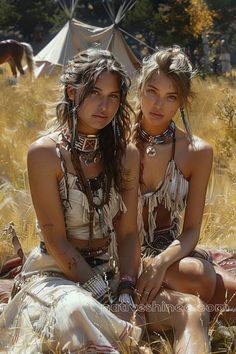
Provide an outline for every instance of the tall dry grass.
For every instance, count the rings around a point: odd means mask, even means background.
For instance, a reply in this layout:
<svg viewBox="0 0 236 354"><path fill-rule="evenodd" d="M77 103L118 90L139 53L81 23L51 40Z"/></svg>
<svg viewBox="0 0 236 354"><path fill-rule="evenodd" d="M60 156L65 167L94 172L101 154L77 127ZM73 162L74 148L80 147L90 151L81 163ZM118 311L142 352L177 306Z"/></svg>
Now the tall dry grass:
<svg viewBox="0 0 236 354"><path fill-rule="evenodd" d="M28 185L26 159L28 146L36 139L39 131L44 129L48 119L47 111L48 105L54 103L59 97L59 77L40 78L31 83L28 77L19 79L17 86L6 85L6 75L0 78L0 135L1 139L0 160L1 164L0 183L0 230L2 230L7 222L13 221L22 240L26 254L36 242L37 238L35 227L35 217L31 202ZM236 173L235 169L236 155L236 135L235 131L236 121L236 98L233 94L236 85L236 81L231 78L209 78L204 80L197 78L194 82L194 89L196 95L189 115L193 132L212 144L214 151L214 164L211 179L209 185L201 235L201 243L213 246L223 246L236 249L236 239L235 235L236 227ZM8 240L0 233L1 248L0 256L5 257L11 250L11 246ZM234 127L230 122L227 114L227 108L233 110Z"/></svg>
<svg viewBox="0 0 236 354"><path fill-rule="evenodd" d="M196 79L194 83L194 88L197 94L192 106L191 117L191 123L194 133L207 141L213 146L214 152L214 163L208 189L205 212L202 225L201 242L210 246L221 247L227 247L236 250L236 169L236 96L235 94L236 80L232 78L209 78L205 80ZM229 116L228 111L232 114Z"/></svg>
<svg viewBox="0 0 236 354"><path fill-rule="evenodd" d="M60 80L56 77L38 79L32 83L27 76L23 78L18 79L18 84L14 86L9 85L5 74L0 81L0 137L1 141L0 158L1 167L0 180L0 230L2 231L4 227L9 221L13 221L17 231L22 241L25 252L28 253L35 244L37 240L35 225L35 215L32 206L27 177L27 151L29 146L37 137L39 132L44 129L48 118L47 113L48 105L56 101L59 97L58 84ZM0 255L1 260L13 251L10 240L9 241L1 231L0 234L0 240L1 244Z"/></svg>
<svg viewBox="0 0 236 354"><path fill-rule="evenodd" d="M25 253L29 252L38 241L36 230L35 217L31 202L27 177L26 159L28 146L36 139L39 132L44 129L49 118L47 114L47 106L59 99L59 77L40 78L31 83L27 77L19 80L17 86L7 85L6 76L0 77L0 139L1 143L0 156L1 169L0 176L0 263L13 252L11 242L2 231L8 222L13 221L22 242ZM232 94L235 89L236 81L230 78L208 78L204 80L195 78L194 89L197 94L190 113L190 119L193 132L212 144L214 151L214 164L208 190L200 242L205 245L217 247L226 247L236 251L236 173L235 169L236 155L236 135L235 131L236 121L236 97ZM170 343L162 338L156 337L152 344L156 342L157 347L161 347L161 353L171 353ZM149 346L145 346L141 352L149 352ZM233 117L233 125L230 121L229 111Z"/></svg>

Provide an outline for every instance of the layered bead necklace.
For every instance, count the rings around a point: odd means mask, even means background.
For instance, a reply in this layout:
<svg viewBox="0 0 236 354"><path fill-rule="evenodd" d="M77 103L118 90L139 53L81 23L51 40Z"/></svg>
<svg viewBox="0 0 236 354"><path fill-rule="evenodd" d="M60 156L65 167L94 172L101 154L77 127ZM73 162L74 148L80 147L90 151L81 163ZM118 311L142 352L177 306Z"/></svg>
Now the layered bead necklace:
<svg viewBox="0 0 236 354"><path fill-rule="evenodd" d="M90 179L86 178L82 169L81 162L84 162L86 166L93 163L96 163L98 159L102 157L99 145L99 135L87 135L78 133L73 148L70 142L71 134L68 130L62 131L62 138L66 143L68 148L71 152L71 160L77 176L76 182L78 187L87 196L89 207L89 240L93 239L94 233L94 219L95 211L97 211L99 219L99 225L102 234L105 238L106 228L103 209L104 205L109 203L111 187L111 182L103 171L98 177Z"/></svg>
<svg viewBox="0 0 236 354"><path fill-rule="evenodd" d="M174 121L171 121L168 127L163 133L156 135L151 135L144 130L139 124L138 128L138 134L140 138L143 142L147 143L146 152L146 154L150 157L155 157L157 153L157 150L156 145L163 144L167 144L173 141L173 139L175 132L175 125Z"/></svg>
<svg viewBox="0 0 236 354"><path fill-rule="evenodd" d="M99 190L96 191L98 195L100 189L101 198L98 197L92 187L93 185L93 180L86 178L83 172L79 155L75 148L72 148L71 152L72 158L72 163L76 172L77 178L77 182L78 186L82 187L82 190L85 194L88 200L89 206L89 240L93 239L94 233L94 219L95 211L97 211L99 219L99 224L102 235L105 237L106 227L104 219L104 214L103 209L104 205L109 203L111 186L111 181L107 177L105 173L102 173L101 177L100 182Z"/></svg>

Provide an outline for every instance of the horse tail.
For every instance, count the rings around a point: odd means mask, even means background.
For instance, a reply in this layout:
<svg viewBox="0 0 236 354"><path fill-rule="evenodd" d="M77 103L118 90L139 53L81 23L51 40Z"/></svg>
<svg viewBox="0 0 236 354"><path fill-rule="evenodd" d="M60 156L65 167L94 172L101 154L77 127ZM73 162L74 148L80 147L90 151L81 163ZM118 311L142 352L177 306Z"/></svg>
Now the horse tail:
<svg viewBox="0 0 236 354"><path fill-rule="evenodd" d="M30 74L32 75L32 74L34 70L34 58L33 49L30 44L23 42L21 42L21 44L24 48L24 49L26 60Z"/></svg>

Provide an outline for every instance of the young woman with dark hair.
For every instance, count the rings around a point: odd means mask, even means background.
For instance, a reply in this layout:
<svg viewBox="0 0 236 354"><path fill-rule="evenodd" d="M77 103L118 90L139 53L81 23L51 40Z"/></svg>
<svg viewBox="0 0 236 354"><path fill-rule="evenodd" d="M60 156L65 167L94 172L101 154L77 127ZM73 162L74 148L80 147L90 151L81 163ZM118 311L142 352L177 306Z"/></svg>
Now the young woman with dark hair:
<svg viewBox="0 0 236 354"><path fill-rule="evenodd" d="M1 339L1 348L16 348L22 353L29 347L31 352L43 353L45 348L49 351L74 352L119 353L119 347L136 345L141 331L138 327L130 322L134 308L133 295L140 259L140 249L137 233L137 199L139 167L139 154L135 146L129 143L130 127L130 107L127 101L127 94L130 82L122 67L109 51L90 49L78 54L69 62L61 79L64 92L62 100L57 106L57 124L53 132L40 138L30 146L28 156L28 171L31 194L39 225L41 242L30 254L16 280L11 300L0 317ZM115 302L126 306L127 312L112 313L106 306Z"/></svg>

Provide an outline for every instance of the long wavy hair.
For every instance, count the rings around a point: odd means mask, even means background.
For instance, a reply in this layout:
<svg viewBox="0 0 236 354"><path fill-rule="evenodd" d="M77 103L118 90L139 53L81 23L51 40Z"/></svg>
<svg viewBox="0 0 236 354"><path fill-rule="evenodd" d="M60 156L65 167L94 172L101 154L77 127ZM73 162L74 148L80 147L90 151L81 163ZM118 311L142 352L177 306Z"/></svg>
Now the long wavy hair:
<svg viewBox="0 0 236 354"><path fill-rule="evenodd" d="M120 85L120 102L118 110L115 116L116 124L115 135L111 122L100 131L100 147L104 163L104 167L107 177L113 179L115 188L118 192L122 189L124 177L129 171L122 171L122 165L121 161L124 154L126 146L129 142L131 133L131 121L130 117L132 109L127 100L127 95L130 85L130 79L121 64L115 58L112 53L106 50L96 49L92 48L79 53L67 65L61 79L63 86L64 93L61 100L56 107L57 121L58 123L57 130L67 127L71 130L73 118L73 101L68 97L67 90L68 84L79 90L79 104L77 107L78 110L85 99L92 91L99 76L104 72L109 72L117 75Z"/></svg>
<svg viewBox="0 0 236 354"><path fill-rule="evenodd" d="M143 92L145 84L151 79L154 74L161 72L165 74L169 78L170 78L177 91L179 98L181 107L188 111L190 100L194 95L191 86L191 80L195 73L188 57L179 46L176 45L168 48L159 49L153 54L151 56L144 58L142 68L137 79L136 92L136 96L139 97L135 105L135 124L133 132L133 139L137 144L138 138L137 128L142 119L141 100L140 98ZM183 124L188 135L190 134L187 127Z"/></svg>

